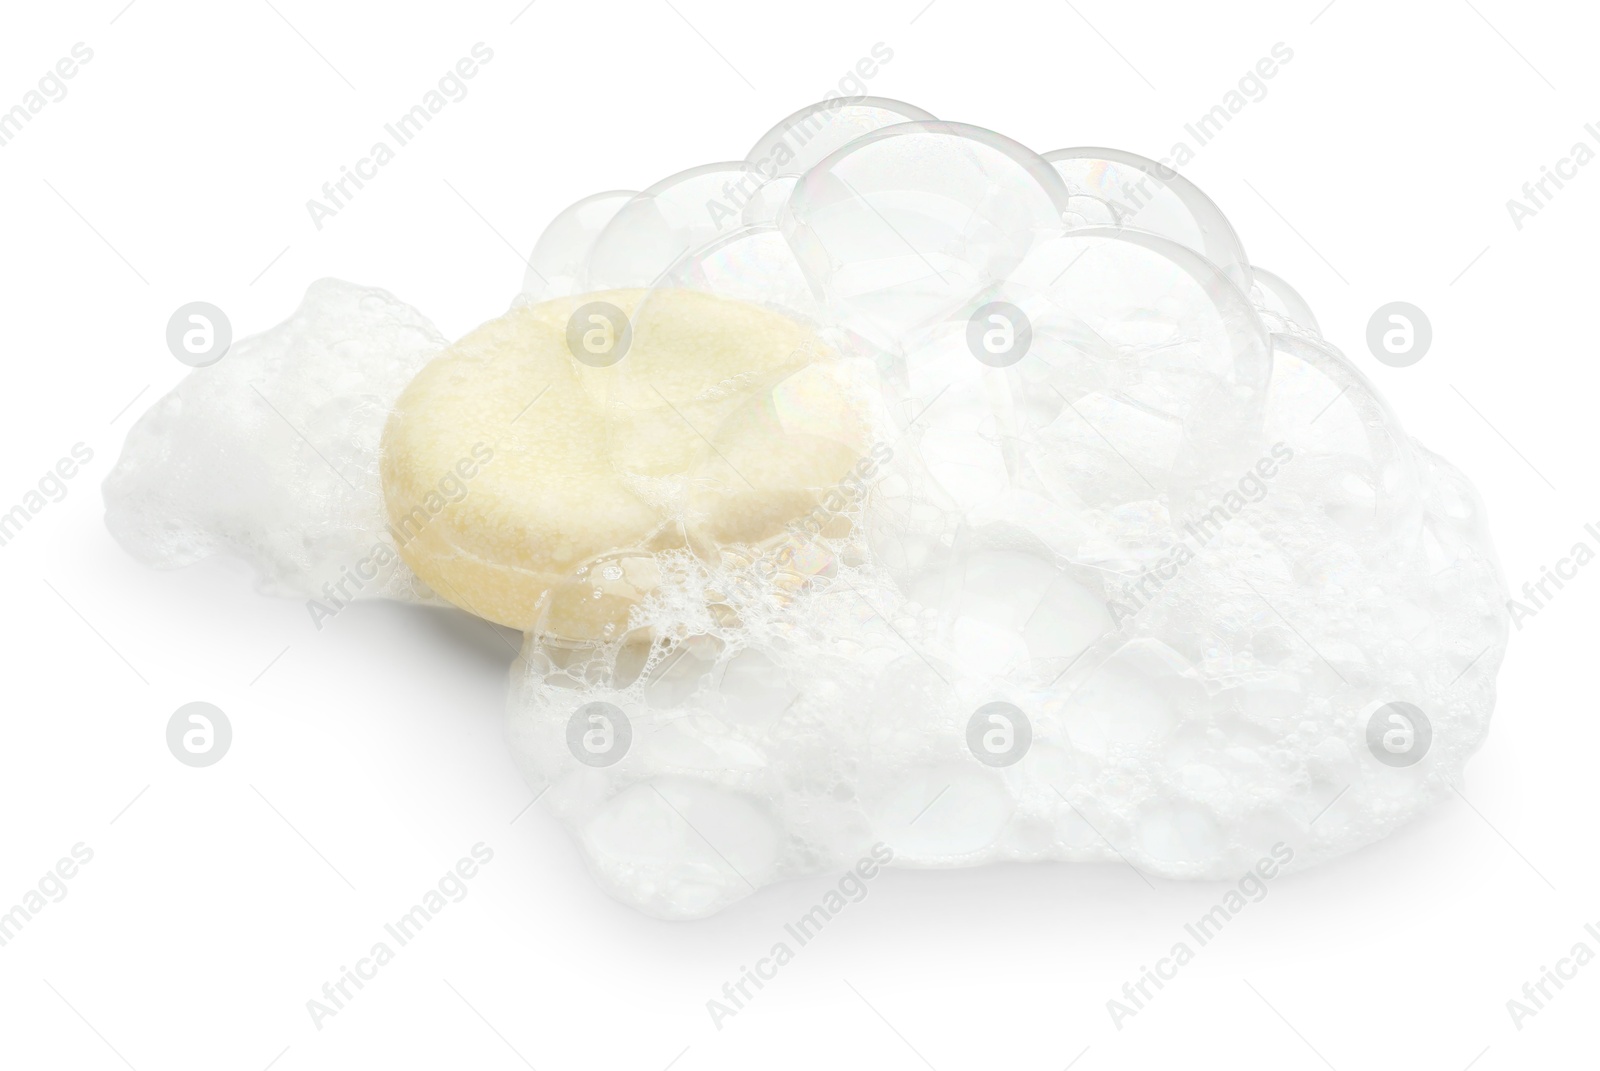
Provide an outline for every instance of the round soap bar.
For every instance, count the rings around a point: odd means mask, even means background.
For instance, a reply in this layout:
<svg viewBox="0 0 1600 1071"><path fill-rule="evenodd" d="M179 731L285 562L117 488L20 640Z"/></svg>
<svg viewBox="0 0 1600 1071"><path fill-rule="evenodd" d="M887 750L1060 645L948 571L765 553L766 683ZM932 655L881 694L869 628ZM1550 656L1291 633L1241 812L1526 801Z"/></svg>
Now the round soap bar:
<svg viewBox="0 0 1600 1071"><path fill-rule="evenodd" d="M652 554L677 547L712 559L725 544L761 545L812 513L866 451L865 422L831 368L833 355L804 323L758 306L688 290L618 290L521 305L468 334L423 368L399 397L383 436L382 475L389 530L403 559L440 597L493 622L574 641L609 640L626 629L629 608L650 592Z"/></svg>

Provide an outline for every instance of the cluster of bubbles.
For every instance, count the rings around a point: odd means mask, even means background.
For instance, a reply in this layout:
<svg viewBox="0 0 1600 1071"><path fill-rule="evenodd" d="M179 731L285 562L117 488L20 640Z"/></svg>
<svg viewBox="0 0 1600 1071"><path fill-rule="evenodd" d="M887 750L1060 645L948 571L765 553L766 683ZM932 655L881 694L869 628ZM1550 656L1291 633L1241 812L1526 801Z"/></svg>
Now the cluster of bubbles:
<svg viewBox="0 0 1600 1071"><path fill-rule="evenodd" d="M1211 199L1167 166L1104 147L1036 153L998 134L877 98L816 104L780 122L740 161L694 167L640 192L599 193L561 212L536 244L518 302L578 301L568 338L575 359L619 370L624 395L651 387L626 361L656 303L687 290L760 306L807 325L826 346L868 432L849 475L781 535L757 545L622 551L579 568L570 590L623 597L627 626L605 641L572 643L534 629L513 672L510 736L521 763L612 895L666 918L710 914L772 880L846 865L883 841L903 866L949 866L1028 859L1123 861L1150 875L1229 878L1281 841L1303 867L1382 837L1441 797L1485 736L1506 635L1503 587L1476 492L1453 468L1415 443L1356 367L1324 339L1307 303L1285 281L1249 263L1237 234ZM826 414L798 412L777 383L768 408L814 435ZM646 290L631 315L584 295Z"/></svg>

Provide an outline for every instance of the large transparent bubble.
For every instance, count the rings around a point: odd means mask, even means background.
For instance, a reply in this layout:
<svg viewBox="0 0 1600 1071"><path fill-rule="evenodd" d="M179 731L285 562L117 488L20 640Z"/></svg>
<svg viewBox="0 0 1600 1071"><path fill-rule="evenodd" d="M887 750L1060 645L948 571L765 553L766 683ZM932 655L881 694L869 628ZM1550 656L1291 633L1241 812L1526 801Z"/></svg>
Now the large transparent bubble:
<svg viewBox="0 0 1600 1071"><path fill-rule="evenodd" d="M529 300L538 301L580 292L586 288L587 265L596 240L622 209L639 194L635 191L609 191L584 198L559 213L540 236L529 258L521 293Z"/></svg>
<svg viewBox="0 0 1600 1071"><path fill-rule="evenodd" d="M1221 269L1242 290L1249 293L1252 273L1236 232L1216 204L1196 186L1168 166L1132 153L1106 148L1070 148L1043 154L1064 181L1072 198L1069 210L1090 226L1104 223L1135 228L1165 237L1196 252Z"/></svg>
<svg viewBox="0 0 1600 1071"><path fill-rule="evenodd" d="M810 105L785 118L760 138L745 157L745 166L772 178L802 175L829 155L866 134L900 123L934 121L934 116L909 104L878 97L863 97L851 99L840 98Z"/></svg>
<svg viewBox="0 0 1600 1071"><path fill-rule="evenodd" d="M649 286L687 252L742 224L742 204L759 185L759 176L739 163L706 164L669 177L627 200L597 235L586 259L586 289L599 290Z"/></svg>
<svg viewBox="0 0 1600 1071"><path fill-rule="evenodd" d="M1278 276L1259 267L1251 267L1251 273L1254 286L1253 294L1260 308L1268 315L1276 318L1287 330L1304 332L1314 336L1321 336L1320 326L1308 303L1289 283Z"/></svg>
<svg viewBox="0 0 1600 1071"><path fill-rule="evenodd" d="M1042 233L1059 225L1067 190L1049 165L1025 148L987 129L933 121L895 124L869 133L841 148L805 173L780 214L779 223L809 277L823 294L830 320L882 349L895 350L909 334L950 316L986 288L1001 282L1021 262Z"/></svg>

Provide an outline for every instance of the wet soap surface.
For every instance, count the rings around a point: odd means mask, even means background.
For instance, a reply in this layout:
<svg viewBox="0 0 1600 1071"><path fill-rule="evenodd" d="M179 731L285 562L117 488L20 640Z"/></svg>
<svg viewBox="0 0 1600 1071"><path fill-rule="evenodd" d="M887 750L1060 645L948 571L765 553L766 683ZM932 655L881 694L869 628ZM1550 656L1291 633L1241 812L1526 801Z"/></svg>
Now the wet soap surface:
<svg viewBox="0 0 1600 1071"><path fill-rule="evenodd" d="M390 525L406 563L447 600L491 620L572 640L615 638L626 625L625 585L610 584L600 556L640 557L659 547L715 555L724 544L761 544L804 515L848 471L863 448L863 421L828 374L829 353L807 327L768 309L685 290L613 291L516 307L452 345L407 385L387 423L383 449L384 493ZM589 305L602 305L636 321L618 363L588 364L574 358L569 332L592 330L589 320L573 316ZM594 597L549 596L551 589L581 573Z"/></svg>

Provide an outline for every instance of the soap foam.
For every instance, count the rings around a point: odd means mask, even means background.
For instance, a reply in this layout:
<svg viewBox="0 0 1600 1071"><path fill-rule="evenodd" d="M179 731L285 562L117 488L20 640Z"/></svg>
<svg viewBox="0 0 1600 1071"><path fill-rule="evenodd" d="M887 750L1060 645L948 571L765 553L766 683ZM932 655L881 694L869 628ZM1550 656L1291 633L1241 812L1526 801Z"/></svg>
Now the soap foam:
<svg viewBox="0 0 1600 1071"><path fill-rule="evenodd" d="M530 632L513 678L512 747L546 803L577 836L598 880L616 897L664 918L707 915L775 880L844 866L882 840L900 865L938 867L1016 860L1124 861L1153 876L1224 880L1282 842L1302 869L1382 837L1444 796L1484 737L1507 632L1502 585L1477 495L1461 474L1414 442L1350 361L1324 340L1305 300L1279 277L1252 269L1232 228L1209 198L1161 165L1112 150L1065 150L1040 158L998 136L954 124L911 122L876 127L793 179L774 174L750 202L766 207L751 227L663 251L659 224L637 245L626 240L655 201L682 203L669 179L613 215L595 245L635 251L634 277L765 303L800 318L875 369L882 405L868 487L776 547L724 548L717 559L658 555L659 584L635 607L626 636L578 649ZM1026 355L994 366L972 349L969 322L997 300L1024 310L1032 333ZM1418 761L1379 756L1368 736L1398 702L1422 711L1430 736ZM1019 757L999 763L973 747L975 716L988 709L1020 710L1028 739ZM627 723L621 757L596 766L576 756L571 727ZM1128 213L1128 184L1141 183L1140 211Z"/></svg>
<svg viewBox="0 0 1600 1071"><path fill-rule="evenodd" d="M254 565L262 591L328 600L332 610L357 591L350 578L361 566L361 594L417 601L432 597L397 559L383 519L378 445L387 416L405 385L446 343L427 318L384 291L326 278L313 284L291 318L259 335L236 342L221 362L195 370L140 418L128 434L121 458L104 483L108 527L121 544L142 561L164 569L184 566L223 551Z"/></svg>
<svg viewBox="0 0 1600 1071"><path fill-rule="evenodd" d="M818 507L759 544L624 546L585 562L569 581L627 595L626 625L603 642L578 643L530 630L512 674L508 731L517 760L612 896L663 918L709 915L774 880L843 867L883 841L901 866L947 867L1011 860L1125 861L1150 876L1229 879L1281 841L1301 869L1382 838L1445 796L1486 734L1507 633L1504 591L1479 499L1465 477L1411 439L1357 368L1323 338L1307 303L1285 280L1250 266L1238 237L1212 201L1162 165L1110 149L1035 154L1000 136L880 101L873 111L840 111L849 138L811 133L831 151L796 174L760 166L797 117L761 138L745 163L694 168L637 194L600 194L561 214L540 240L521 304L577 296L603 285L697 291L763 306L807 324L836 352L868 429L861 461ZM379 292L324 281L292 320L196 373L139 422L107 487L108 524L140 558L172 566L221 549L253 560L271 589L313 594L353 555L385 537L377 438L395 398L442 342L421 317ZM696 217L692 208L731 172L748 181L743 227ZM984 343L996 312L1026 316L1026 345ZM622 360L617 398L642 396L655 380ZM382 590L408 598L403 566ZM784 413L781 382L766 399ZM827 107L799 116L826 125Z"/></svg>

